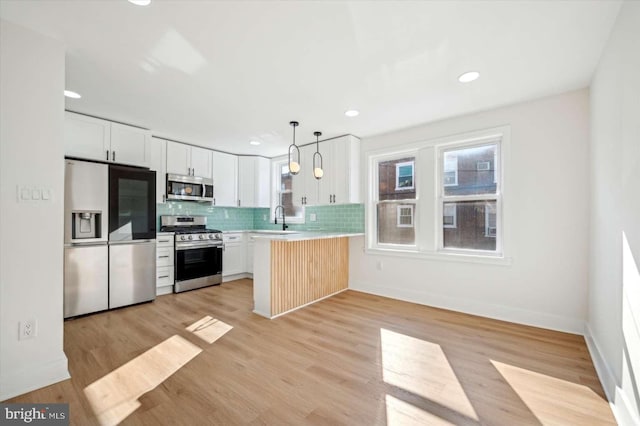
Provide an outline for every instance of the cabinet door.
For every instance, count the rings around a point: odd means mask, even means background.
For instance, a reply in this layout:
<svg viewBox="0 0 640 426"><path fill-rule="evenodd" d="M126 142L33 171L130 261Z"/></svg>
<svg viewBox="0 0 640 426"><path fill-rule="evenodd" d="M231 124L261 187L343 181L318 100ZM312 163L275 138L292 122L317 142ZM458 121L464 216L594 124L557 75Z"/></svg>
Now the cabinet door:
<svg viewBox="0 0 640 426"><path fill-rule="evenodd" d="M271 185L271 162L269 159L261 157L256 157L255 188L255 207L261 207L266 208L270 207Z"/></svg>
<svg viewBox="0 0 640 426"><path fill-rule="evenodd" d="M65 127L64 131L65 151L65 155L80 158L106 161L110 159L110 139L111 123L107 121L69 112L65 112Z"/></svg>
<svg viewBox="0 0 640 426"><path fill-rule="evenodd" d="M234 155L213 151L212 154L212 175L214 187L214 205L219 206L237 206L238 194L237 196L238 164L238 157Z"/></svg>
<svg viewBox="0 0 640 426"><path fill-rule="evenodd" d="M207 149L193 146L191 149L191 160L190 165L192 169L192 174L195 176L203 177L211 179L212 177L212 151Z"/></svg>
<svg viewBox="0 0 640 426"><path fill-rule="evenodd" d="M245 259L245 248L244 244L226 244L223 254L223 276L238 274L246 272Z"/></svg>
<svg viewBox="0 0 640 426"><path fill-rule="evenodd" d="M323 205L332 204L333 196L335 192L336 172L335 149L334 149L337 139L332 140L320 143L320 151L323 157L323 169L324 173L322 179L319 180L319 191L318 204ZM345 181L340 183L344 185Z"/></svg>
<svg viewBox="0 0 640 426"><path fill-rule="evenodd" d="M342 204L349 203L350 185L349 177L350 171L349 162L350 164L350 140L348 136L332 140L332 165L331 169L333 173L331 181L333 200L332 204Z"/></svg>
<svg viewBox="0 0 640 426"><path fill-rule="evenodd" d="M316 151L316 145L312 144L301 148L301 155L302 159L300 176L304 182L304 187L305 205L315 205L319 204L318 195L319 197L319 183L313 174L313 156Z"/></svg>
<svg viewBox="0 0 640 426"><path fill-rule="evenodd" d="M255 207L255 178L256 158L249 156L239 156L238 179L238 193L239 207Z"/></svg>
<svg viewBox="0 0 640 426"><path fill-rule="evenodd" d="M307 194L306 181L304 174L307 170L307 167L305 163L305 153L304 148L300 148L300 171L297 175L293 175L291 179L292 201L294 206L304 206L304 198Z"/></svg>
<svg viewBox="0 0 640 426"><path fill-rule="evenodd" d="M151 137L149 143L149 165L150 169L156 171L156 203L164 203L166 200L165 196L166 194L166 163L167 159L166 153L167 141L155 137Z"/></svg>
<svg viewBox="0 0 640 426"><path fill-rule="evenodd" d="M147 144L150 131L117 123L111 123L111 161L118 163L128 164L145 167L149 166L149 154L147 151Z"/></svg>
<svg viewBox="0 0 640 426"><path fill-rule="evenodd" d="M189 175L190 164L191 146L175 142L167 141L167 173L185 175Z"/></svg>

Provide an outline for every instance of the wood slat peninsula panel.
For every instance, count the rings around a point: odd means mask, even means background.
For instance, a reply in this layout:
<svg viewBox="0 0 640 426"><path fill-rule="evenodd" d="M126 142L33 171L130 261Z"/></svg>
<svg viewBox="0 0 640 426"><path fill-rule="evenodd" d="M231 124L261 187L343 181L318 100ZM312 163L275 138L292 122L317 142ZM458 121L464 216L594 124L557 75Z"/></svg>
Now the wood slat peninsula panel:
<svg viewBox="0 0 640 426"><path fill-rule="evenodd" d="M332 238L297 241L271 241L271 316L275 316L345 289L348 285L348 274L349 248L348 237Z"/></svg>

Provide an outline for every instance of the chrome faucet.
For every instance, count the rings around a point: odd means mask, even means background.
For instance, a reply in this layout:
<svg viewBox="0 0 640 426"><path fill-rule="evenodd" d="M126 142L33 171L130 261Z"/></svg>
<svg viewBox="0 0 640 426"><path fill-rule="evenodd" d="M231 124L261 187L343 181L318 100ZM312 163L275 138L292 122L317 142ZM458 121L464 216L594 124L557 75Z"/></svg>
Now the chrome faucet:
<svg viewBox="0 0 640 426"><path fill-rule="evenodd" d="M285 210L283 206L281 205L277 205L274 210L275 219L273 223L278 224L278 209L279 207L282 211L282 227L283 231L287 229L288 227L288 225L286 225L285 216Z"/></svg>

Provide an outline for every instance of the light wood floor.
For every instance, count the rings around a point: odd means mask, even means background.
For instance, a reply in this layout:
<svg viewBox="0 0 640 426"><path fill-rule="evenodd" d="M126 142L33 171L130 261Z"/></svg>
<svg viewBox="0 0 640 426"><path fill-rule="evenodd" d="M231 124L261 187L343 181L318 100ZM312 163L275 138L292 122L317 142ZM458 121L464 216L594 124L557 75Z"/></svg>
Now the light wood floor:
<svg viewBox="0 0 640 426"><path fill-rule="evenodd" d="M323 424L327 425L456 424L521 425L560 424L564 425L615 424L582 337L451 312L350 291L271 321L252 314L252 280L241 280L177 295L161 296L154 302L65 322L65 347L72 379L13 399L11 402L70 402L71 424L82 425L98 424L83 391L87 386L175 334L202 348L202 352L150 392L139 397L140 406L122 424L143 425ZM211 345L184 329L207 315L234 327Z"/></svg>

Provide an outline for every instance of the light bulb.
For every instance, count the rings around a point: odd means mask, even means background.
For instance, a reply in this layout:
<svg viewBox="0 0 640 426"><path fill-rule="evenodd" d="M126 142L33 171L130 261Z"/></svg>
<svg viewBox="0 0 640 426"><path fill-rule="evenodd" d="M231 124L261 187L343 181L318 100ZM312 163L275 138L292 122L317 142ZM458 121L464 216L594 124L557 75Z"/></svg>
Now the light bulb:
<svg viewBox="0 0 640 426"><path fill-rule="evenodd" d="M319 167L315 167L313 173L314 173L314 177L319 179L323 177L323 169Z"/></svg>
<svg viewBox="0 0 640 426"><path fill-rule="evenodd" d="M300 171L300 167L299 163L295 161L291 161L289 164L289 170L291 174L296 174Z"/></svg>

